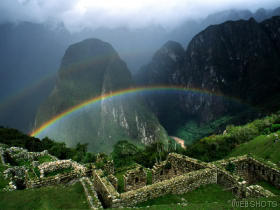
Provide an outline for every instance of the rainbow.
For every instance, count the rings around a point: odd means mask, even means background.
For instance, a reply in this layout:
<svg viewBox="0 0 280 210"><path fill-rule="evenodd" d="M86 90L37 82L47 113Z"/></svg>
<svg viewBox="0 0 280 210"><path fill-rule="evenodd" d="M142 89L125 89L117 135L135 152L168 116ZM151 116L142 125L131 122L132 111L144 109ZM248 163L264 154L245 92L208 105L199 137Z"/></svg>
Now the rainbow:
<svg viewBox="0 0 280 210"><path fill-rule="evenodd" d="M230 99L239 103L244 104L238 99L226 96L219 93L210 92L210 91L202 89L190 88L183 87L179 86L150 86L146 87L134 87L120 90L113 92L108 93L92 98L70 108L57 115L48 121L43 124L38 128L32 131L33 132L29 135L34 137L38 135L47 128L55 123L61 119L80 109L89 105L94 104L100 101L118 96L134 93L137 93L151 91L184 91L195 92L197 93L210 95L221 96Z"/></svg>

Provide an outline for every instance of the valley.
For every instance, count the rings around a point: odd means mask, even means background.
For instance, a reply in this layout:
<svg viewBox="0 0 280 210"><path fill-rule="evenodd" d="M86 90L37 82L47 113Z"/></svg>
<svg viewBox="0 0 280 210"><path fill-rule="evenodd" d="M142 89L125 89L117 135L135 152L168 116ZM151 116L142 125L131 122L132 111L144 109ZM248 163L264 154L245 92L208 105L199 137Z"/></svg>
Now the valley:
<svg viewBox="0 0 280 210"><path fill-rule="evenodd" d="M266 209L277 208L280 202L280 32L280 6L275 4L269 8L254 9L243 6L244 10L227 5L228 10L213 10L200 17L183 18L166 27L156 21L159 16L151 16L153 21L141 25L143 17L130 26L120 18L111 23L105 5L99 18L93 18L86 12L88 8L95 8L95 4L73 1L73 5L69 3L69 11L60 16L47 15L47 22L42 15L37 21L0 22L0 208L6 209L152 209L243 209L243 202L250 209L260 209L259 203L264 204ZM26 9L30 2L19 1L16 3ZM74 14L81 19L64 18ZM45 3L37 5L42 9ZM23 14L19 19L26 19Z"/></svg>

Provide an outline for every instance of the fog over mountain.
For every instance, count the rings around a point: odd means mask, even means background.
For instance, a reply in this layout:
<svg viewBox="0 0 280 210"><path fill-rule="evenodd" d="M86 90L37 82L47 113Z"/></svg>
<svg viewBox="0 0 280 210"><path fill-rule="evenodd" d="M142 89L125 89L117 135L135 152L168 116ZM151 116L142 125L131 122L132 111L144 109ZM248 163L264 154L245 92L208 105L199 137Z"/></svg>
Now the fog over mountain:
<svg viewBox="0 0 280 210"><path fill-rule="evenodd" d="M138 71L140 67L150 62L154 53L159 49L169 40L178 41L185 49L194 36L210 25L222 23L228 20L248 19L253 16L258 22L275 15L279 15L280 1L274 0L263 1L259 0L234 1L226 0L205 1L201 0L195 1L185 0L165 1L127 1L123 0L117 1L110 0L106 1L68 0L1 0L0 6L0 125L14 127L29 132L33 125L34 117L39 105L49 94L55 82L55 77L65 50L72 44L88 38L97 38L109 43L114 47L133 74Z"/></svg>
<svg viewBox="0 0 280 210"><path fill-rule="evenodd" d="M160 25L164 27L169 27L173 28L186 19L193 18L204 18L211 13L219 12L224 10L233 9L248 9L254 11L260 8L270 9L276 7L280 2L276 0L224 0L199 0L195 1L189 0L145 0L139 1L117 0L119 1L111 0L102 1L94 0L62 0L58 1L54 0L2 0L0 4L0 22L13 21L11 22L26 21L38 23L49 22L63 22L68 30L73 31L78 31L85 28L90 28L92 29L100 27L113 28L119 27L140 28L152 25Z"/></svg>

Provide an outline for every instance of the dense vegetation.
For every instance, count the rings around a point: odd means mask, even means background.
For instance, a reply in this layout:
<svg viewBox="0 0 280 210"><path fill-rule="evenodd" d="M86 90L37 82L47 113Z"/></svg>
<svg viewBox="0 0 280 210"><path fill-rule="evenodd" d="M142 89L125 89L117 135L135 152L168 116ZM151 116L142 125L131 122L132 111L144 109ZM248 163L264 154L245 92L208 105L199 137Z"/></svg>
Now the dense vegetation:
<svg viewBox="0 0 280 210"><path fill-rule="evenodd" d="M243 126L236 126L228 125L224 133L219 135L213 135L202 139L189 146L187 151L185 153L186 155L205 161L212 161L224 158L230 154L234 149L241 145L250 141L257 137L259 139L255 141L257 141L259 145L260 139L265 137L259 137L257 136L266 135L271 135L269 139L275 140L279 137L276 136L271 134L275 132L280 129L280 113L278 112L277 114L273 114L262 119L258 119ZM254 151L249 149L243 153L235 152L235 154L247 154ZM250 145L255 143L249 142ZM242 148L247 146L240 146Z"/></svg>
<svg viewBox="0 0 280 210"><path fill-rule="evenodd" d="M112 157L114 161L116 167L123 167L128 166L134 163L137 163L145 167L150 168L157 162L165 160L168 154L168 153L173 152L182 153L183 149L175 142L171 140L170 139L168 145L164 145L164 144L160 142L145 146L144 148L140 148L131 143L127 141L121 141L114 145L114 149L112 153Z"/></svg>
<svg viewBox="0 0 280 210"><path fill-rule="evenodd" d="M235 126L229 125L223 133L206 137L188 146L186 150L182 149L176 142L170 139L167 145L159 142L148 146L144 146L136 145L126 140L116 143L111 154L100 153L97 156L87 152L87 144L77 144L75 148L67 148L64 143L58 143L46 138L42 140L25 135L14 129L0 128L0 143L4 143L10 146L16 146L25 148L31 151L41 151L47 149L52 154L62 159L71 158L80 162L95 162L97 168L103 168L109 160L113 160L115 167L115 175L118 179L119 192L123 192L124 183L122 177L128 170L137 167L141 165L147 168L151 168L155 163L166 159L168 153L174 152L186 155L206 161L213 161L219 159L247 154L251 154L263 159L278 163L280 158L279 154L280 144L280 112L261 119L259 119L242 126ZM181 209L203 208L207 209L228 208L232 207L230 202L233 198L231 193L222 190L220 186L216 185L207 185L184 195L167 195L138 205L142 207L153 205L152 209L168 209L172 208ZM82 208L87 208L83 193L77 193L82 191L81 185L76 185L64 188L59 187L50 187L34 190L26 190L19 192L0 193L3 198L0 204L10 208L14 207L23 202L20 198L18 202L13 203L8 200L12 197L30 197L28 207L33 208L35 197L44 193L44 199L41 199L39 203L42 208ZM53 200L57 193L51 194L55 188L55 192L65 191L70 198L78 199L78 204L67 203L65 199L65 193L60 193L64 195L55 202ZM257 183L278 195L280 191L265 183ZM230 163L226 167L228 171L235 171L235 165ZM0 175L0 186L8 185ZM42 156L40 162L48 161L48 157ZM187 203L187 206L178 206L177 203ZM279 202L279 196L272 199ZM265 197L257 200L266 201ZM5 169L0 166L0 172ZM146 169L148 174L150 169Z"/></svg>
<svg viewBox="0 0 280 210"><path fill-rule="evenodd" d="M26 135L15 129L0 127L0 143L7 144L5 145L12 146L21 147L33 152L40 152L44 150L48 150L50 154L55 156L61 159L72 159L76 161L86 163L90 162L94 162L96 158L94 154L87 152L87 144L82 144L78 143L75 148L68 148L65 143L56 142L48 138L47 137L41 140L37 138Z"/></svg>
<svg viewBox="0 0 280 210"><path fill-rule="evenodd" d="M259 119L242 126L238 126L228 125L223 134L213 135L201 139L188 146L187 150L182 149L177 143L170 139L167 145L160 142L145 146L138 146L126 140L117 142L114 146L111 154L107 155L103 153L104 160L113 159L117 171L122 171L126 168L134 164L139 164L147 168L151 168L155 163L166 159L168 153L173 152L179 153L205 161L213 161L230 156L236 156L251 153L256 155L264 159L271 160L276 163L279 159L279 153L274 149L280 147L276 144L280 135L277 131L280 130L280 112L273 114L262 119ZM78 143L75 148L69 148L63 143L56 142L48 138L45 138L41 140L24 134L14 129L0 127L0 142L12 146L24 147L30 151L39 151L48 150L50 154L54 155L60 159L72 159L81 163L95 162L97 155L87 152L87 144L82 144ZM100 169L104 163L100 162Z"/></svg>

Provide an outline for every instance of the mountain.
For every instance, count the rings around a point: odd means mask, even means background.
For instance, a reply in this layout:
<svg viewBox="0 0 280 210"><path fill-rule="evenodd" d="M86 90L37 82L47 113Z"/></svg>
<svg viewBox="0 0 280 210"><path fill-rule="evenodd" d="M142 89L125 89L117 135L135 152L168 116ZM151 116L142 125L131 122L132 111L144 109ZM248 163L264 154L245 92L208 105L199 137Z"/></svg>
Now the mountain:
<svg viewBox="0 0 280 210"><path fill-rule="evenodd" d="M163 85L170 86L178 84L180 79L176 73L181 67L184 59L185 52L183 48L179 43L172 41L168 41L164 46L155 53L150 63L142 67L137 74L134 75L134 79L137 85L142 86L158 86ZM158 117L161 123L164 127L168 128L168 130L172 135L173 130L177 128L178 124L183 123L186 116L184 115L180 106L179 95L171 92L170 94L167 92L163 93L157 92L159 93L145 95L146 101L150 108Z"/></svg>
<svg viewBox="0 0 280 210"><path fill-rule="evenodd" d="M279 8L274 10L265 10L261 9L255 13L244 10L233 10L223 11L209 15L201 20L187 20L170 31L158 25L154 25L136 29L123 27L110 29L104 28L88 29L78 32L70 33L63 24L53 25L48 23L40 24L25 22L20 22L16 24L10 23L6 23L0 24L0 62L0 125L18 128L22 131L26 132L30 132L38 106L49 94L54 84L53 80L63 54L69 45L91 37L95 37L105 41L111 43L118 52L120 56L127 64L133 75L143 64L148 63L153 54L168 40L174 40L186 47L188 44L195 35L210 25L217 24L230 20L248 19L253 16L259 21L280 14ZM27 108L23 107L22 104L30 104ZM48 83L47 78L51 78ZM33 101L32 105L29 101Z"/></svg>
<svg viewBox="0 0 280 210"><path fill-rule="evenodd" d="M184 22L169 33L168 36L169 39L174 40L180 43L185 46L187 46L194 36L211 25L220 24L230 20L234 21L243 20L248 20L251 18L253 18L259 22L261 22L274 16L280 16L280 7L273 9L265 9L261 8L254 12L247 10L238 10L234 9L222 11L211 14L204 18L200 20L188 20Z"/></svg>
<svg viewBox="0 0 280 210"><path fill-rule="evenodd" d="M177 124L175 128L173 123L163 125L171 135L183 135L184 131L195 134L199 128L202 129L205 124L214 123L213 127L221 127L219 126L227 121L216 122L229 115L229 120L249 108L258 106L271 111L279 106L280 74L280 42L279 37L280 17L274 17L263 22L259 23L253 19L237 21L229 21L223 24L210 26L206 29L195 36L184 53L175 53L174 47L180 48L179 43L167 44L156 53L151 63L141 69L139 74L138 84L147 85L161 84L162 85L173 85L182 86L188 89L193 88L200 90L207 90L211 94L203 94L195 92L191 92L185 95L177 94L176 102L170 101L168 97L165 101L173 104L173 110L180 110L182 122L181 124ZM160 100L148 98L149 104L153 104L153 109L162 105L164 100L164 96ZM168 118L160 118L163 114L160 108L155 111L161 123L163 121L168 122ZM160 81L156 81L151 78L161 78ZM180 136L183 138L189 138L186 136ZM173 62L168 62L174 58ZM213 133L213 128L209 130ZM172 116L169 121L172 122Z"/></svg>
<svg viewBox="0 0 280 210"><path fill-rule="evenodd" d="M73 145L79 142L84 143L89 143L89 149L92 151L110 151L114 143L120 140L126 139L140 143L149 144L158 141L166 141L167 137L165 132L158 122L156 118L143 104L136 94L130 94L101 100L82 109L78 110L70 115L65 117L43 132L38 136L42 137L46 135L57 140L66 142L69 145ZM56 84L49 97L40 107L36 116L35 129L44 123L68 109L83 102L106 93L110 93L132 87L132 80L131 75L124 61L122 61L117 53L110 44L97 39L88 39L70 46L66 51L61 63L57 78Z"/></svg>

